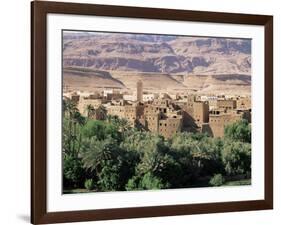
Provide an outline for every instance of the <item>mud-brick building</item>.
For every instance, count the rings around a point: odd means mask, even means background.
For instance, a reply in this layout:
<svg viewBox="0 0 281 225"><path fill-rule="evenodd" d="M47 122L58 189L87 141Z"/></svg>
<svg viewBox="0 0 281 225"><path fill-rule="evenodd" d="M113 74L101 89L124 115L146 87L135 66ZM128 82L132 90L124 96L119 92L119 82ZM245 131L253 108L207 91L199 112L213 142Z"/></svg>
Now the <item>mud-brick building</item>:
<svg viewBox="0 0 281 225"><path fill-rule="evenodd" d="M218 109L231 110L233 110L237 108L237 104L236 100L230 99L221 99L217 100L217 101L216 105Z"/></svg>
<svg viewBox="0 0 281 225"><path fill-rule="evenodd" d="M171 137L177 132L182 130L182 115L181 110L178 106L177 108L174 103L169 99L155 99L152 104L145 104L143 115L139 120L139 121L145 129L155 133L158 133L162 135L166 138L170 138Z"/></svg>
<svg viewBox="0 0 281 225"><path fill-rule="evenodd" d="M195 96L190 95L192 96L188 96L187 100L185 104L181 105L183 118L183 126L187 127L201 127L203 123L208 123L209 119L209 105L208 101L197 101L195 97Z"/></svg>
<svg viewBox="0 0 281 225"><path fill-rule="evenodd" d="M125 114L124 118L128 120L131 124L135 125L136 121L137 120L143 115L144 111L144 106L140 104L135 104L137 105L125 105Z"/></svg>
<svg viewBox="0 0 281 225"><path fill-rule="evenodd" d="M127 120L133 125L135 125L137 119L138 119L143 115L144 111L144 107L142 104L138 104L140 103L129 105L131 104L122 103L124 104L118 105L111 105L107 106L107 113L108 115L117 116L120 118L123 118Z"/></svg>
<svg viewBox="0 0 281 225"><path fill-rule="evenodd" d="M110 105L106 107L107 109L107 113L108 115L117 116L120 118L125 118L125 106L121 105Z"/></svg>
<svg viewBox="0 0 281 225"><path fill-rule="evenodd" d="M251 97L246 97L242 98L239 98L237 101L237 109L249 109L247 110L251 109Z"/></svg>
<svg viewBox="0 0 281 225"><path fill-rule="evenodd" d="M96 109L103 104L105 104L107 101L104 99L96 99L86 98L80 97L79 101L78 102L77 107L79 111L82 115L87 116L88 114L88 106L90 106Z"/></svg>
<svg viewBox="0 0 281 225"><path fill-rule="evenodd" d="M70 97L71 101L72 101L77 104L79 103L80 99L80 95L76 94L72 94Z"/></svg>
<svg viewBox="0 0 281 225"><path fill-rule="evenodd" d="M159 131L158 129L159 134L160 134L166 138L170 138L176 133L181 131L182 125L182 116L178 115L179 116L169 117L168 117L164 119L160 119L159 122Z"/></svg>
<svg viewBox="0 0 281 225"><path fill-rule="evenodd" d="M139 120L142 125L144 128L145 129L154 133L158 133L159 129L159 124L160 114L158 113L154 113L150 114L146 114L146 115L141 117Z"/></svg>
<svg viewBox="0 0 281 225"><path fill-rule="evenodd" d="M123 99L123 94L119 93L108 93L104 98L107 100L119 100Z"/></svg>
<svg viewBox="0 0 281 225"><path fill-rule="evenodd" d="M236 110L232 110L234 111L212 111L209 116L209 123L207 124L203 124L202 129L202 133L207 132L210 136L215 137L223 137L224 135L224 129L226 125L231 124L242 119L247 119L247 115L248 115L246 111Z"/></svg>
<svg viewBox="0 0 281 225"><path fill-rule="evenodd" d="M175 115L172 117L168 117L164 114L160 112L156 113L147 114L139 119L139 121L143 127L145 129L154 133L158 133L165 137L165 138L169 138L173 136L176 133L181 131L182 129L182 116L180 115Z"/></svg>
<svg viewBox="0 0 281 225"><path fill-rule="evenodd" d="M209 120L209 104L206 100L205 102L194 102L193 109L193 117L196 123L200 126L202 125L200 124L207 123Z"/></svg>

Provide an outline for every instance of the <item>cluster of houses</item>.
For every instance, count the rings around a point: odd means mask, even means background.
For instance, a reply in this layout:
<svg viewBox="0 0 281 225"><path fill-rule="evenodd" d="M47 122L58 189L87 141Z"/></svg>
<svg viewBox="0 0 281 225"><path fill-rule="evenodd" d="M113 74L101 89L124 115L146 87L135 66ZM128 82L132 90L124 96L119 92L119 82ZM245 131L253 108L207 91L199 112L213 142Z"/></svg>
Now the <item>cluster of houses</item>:
<svg viewBox="0 0 281 225"><path fill-rule="evenodd" d="M145 130L160 134L166 138L170 138L177 132L187 131L188 132L205 132L214 137L222 137L224 134L224 128L226 125L242 119L245 119L251 122L251 98L238 96L202 96L190 94L179 93L175 94L159 93L143 93L143 86L141 81L137 81L136 94L132 95L125 94L115 90L107 90L85 95L81 93L65 93L63 97L69 98L76 102L78 110L84 115L94 119L101 120L105 119L104 113L126 119L132 126L140 126ZM104 110L98 110L102 107Z"/></svg>

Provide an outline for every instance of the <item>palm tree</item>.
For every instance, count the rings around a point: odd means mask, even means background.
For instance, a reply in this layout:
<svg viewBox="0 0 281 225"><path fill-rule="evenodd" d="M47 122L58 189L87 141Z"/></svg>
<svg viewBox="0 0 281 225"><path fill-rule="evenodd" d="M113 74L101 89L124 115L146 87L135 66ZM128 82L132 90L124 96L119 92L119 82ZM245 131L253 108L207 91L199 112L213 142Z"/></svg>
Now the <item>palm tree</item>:
<svg viewBox="0 0 281 225"><path fill-rule="evenodd" d="M193 146L195 147L195 151L192 152L192 156L197 162L197 167L200 169L202 169L202 164L205 160L209 160L211 159L210 154L209 156L205 149L201 147L196 144Z"/></svg>
<svg viewBox="0 0 281 225"><path fill-rule="evenodd" d="M102 165L105 161L110 160L117 157L118 153L118 146L115 141L111 138L101 141L98 140L93 138L93 139L89 140L85 140L84 147L85 149L81 152L82 160L84 164L84 167L91 170L91 171L95 171L98 176L101 171L102 167Z"/></svg>
<svg viewBox="0 0 281 225"><path fill-rule="evenodd" d="M93 114L94 116L96 112L95 111L94 107L90 104L88 105L87 105L86 109L87 113L87 117L90 118L92 118Z"/></svg>
<svg viewBox="0 0 281 225"><path fill-rule="evenodd" d="M77 129L81 126L85 124L85 119L80 113L76 106L76 103L69 99L65 99L64 101L63 99L63 106L64 116L67 121L68 126L67 127L65 134L66 134L65 137L67 145L67 149L70 153L74 155L78 154L80 146L81 138L81 137L80 133L78 138L78 133Z"/></svg>
<svg viewBox="0 0 281 225"><path fill-rule="evenodd" d="M96 109L96 113L101 120L105 120L107 116L107 112L106 108L102 105L101 105Z"/></svg>
<svg viewBox="0 0 281 225"><path fill-rule="evenodd" d="M107 119L108 122L113 123L115 122L118 117L115 115L109 115L111 114L107 115L106 119Z"/></svg>
<svg viewBox="0 0 281 225"><path fill-rule="evenodd" d="M113 121L112 120L112 115L109 114L109 116L108 114L106 120L109 122Z"/></svg>
<svg viewBox="0 0 281 225"><path fill-rule="evenodd" d="M76 108L76 103L73 101L69 99L64 99L63 102L63 108L64 116L72 117L75 112L78 111L77 106Z"/></svg>
<svg viewBox="0 0 281 225"><path fill-rule="evenodd" d="M119 119L119 124L118 124L120 128L120 131L123 133L129 129L130 128L130 124L129 124L128 120L127 120L123 118Z"/></svg>

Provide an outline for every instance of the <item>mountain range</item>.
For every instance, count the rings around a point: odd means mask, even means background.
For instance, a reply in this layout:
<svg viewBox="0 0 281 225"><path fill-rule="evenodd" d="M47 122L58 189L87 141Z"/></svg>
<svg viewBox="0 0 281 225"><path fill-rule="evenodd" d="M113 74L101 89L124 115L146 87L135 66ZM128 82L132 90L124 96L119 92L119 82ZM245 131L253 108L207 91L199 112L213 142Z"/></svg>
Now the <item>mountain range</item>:
<svg viewBox="0 0 281 225"><path fill-rule="evenodd" d="M136 79L144 80L144 86L148 89L157 89L157 85L161 89L163 84L165 89L188 89L202 92L206 91L214 92L231 90L236 87L243 92L250 92L251 80L251 39L244 39L200 37L134 34L110 33L86 32L64 32L63 37L63 53L64 81L71 86L86 86L90 83L97 88L111 87L122 88L133 88L135 83Z"/></svg>

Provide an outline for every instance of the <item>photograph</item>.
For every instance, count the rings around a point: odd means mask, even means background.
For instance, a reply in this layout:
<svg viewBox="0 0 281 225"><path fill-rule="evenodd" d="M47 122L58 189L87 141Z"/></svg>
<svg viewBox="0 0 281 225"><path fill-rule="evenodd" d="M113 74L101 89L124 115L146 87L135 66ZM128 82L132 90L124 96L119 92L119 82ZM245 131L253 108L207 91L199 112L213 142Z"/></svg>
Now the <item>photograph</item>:
<svg viewBox="0 0 281 225"><path fill-rule="evenodd" d="M63 194L70 194L100 192L135 191L190 188L227 188L243 185L251 185L251 62L252 40L248 38L243 38L140 33L129 33L85 30L62 30L62 106L62 168Z"/></svg>
<svg viewBox="0 0 281 225"><path fill-rule="evenodd" d="M228 10L207 11L171 8L110 5L40 1L33 1L31 5L31 141L31 195L31 223L44 224L187 215L263 210L273 210L273 139L274 135L273 128L273 15L267 13L259 14L246 10L241 14Z"/></svg>

